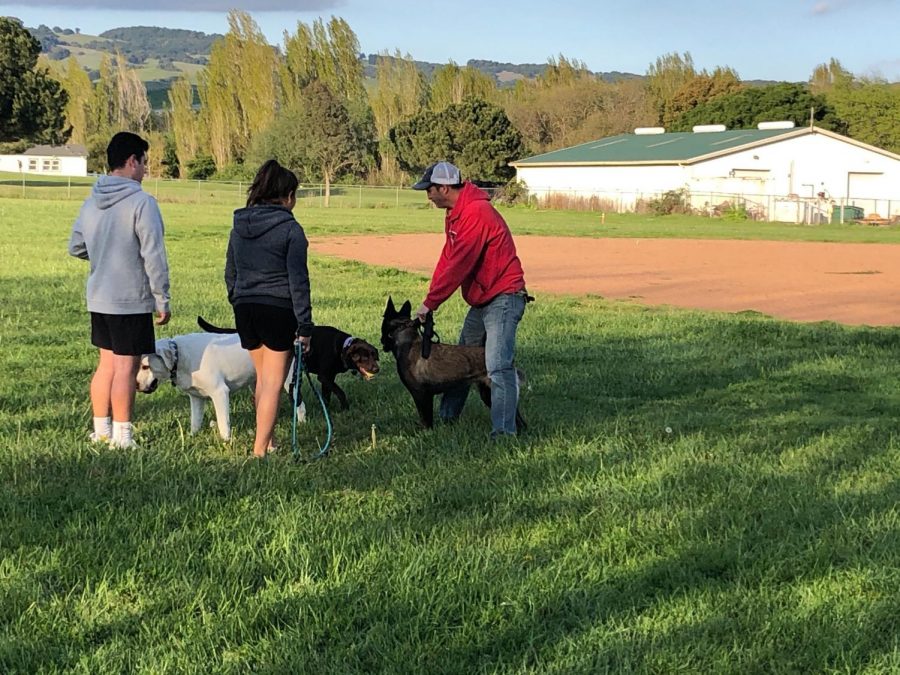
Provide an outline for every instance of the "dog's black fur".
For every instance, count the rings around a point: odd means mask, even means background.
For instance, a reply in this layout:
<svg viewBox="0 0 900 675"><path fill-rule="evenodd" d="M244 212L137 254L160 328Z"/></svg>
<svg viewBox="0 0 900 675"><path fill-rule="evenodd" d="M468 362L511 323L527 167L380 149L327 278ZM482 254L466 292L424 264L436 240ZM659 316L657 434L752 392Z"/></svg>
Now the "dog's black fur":
<svg viewBox="0 0 900 675"><path fill-rule="evenodd" d="M344 345L351 335L330 326L321 326L316 325L313 329L308 353L304 355L303 363L309 372L316 375L322 389L323 399L330 405L332 392L336 395L343 410L349 409L349 404L345 392L335 383L335 377L339 374L354 370L367 380L379 372L379 353L375 347L363 339L354 337L345 350ZM198 315L197 320L198 324L204 331L214 333L235 333L236 329L219 327L211 324Z"/></svg>
<svg viewBox="0 0 900 675"><path fill-rule="evenodd" d="M383 350L394 355L399 376L414 400L422 425L427 428L433 428L433 397L460 385L475 384L483 402L490 408L491 404L491 383L485 364L485 351L483 346L467 346L438 343L432 345L430 355L427 359L422 357L422 339L419 333L419 321L411 318L411 304L407 300L398 311L389 297L383 318L381 339ZM517 409L516 422L518 431L524 430L527 424ZM524 374L517 370L517 377L524 380Z"/></svg>

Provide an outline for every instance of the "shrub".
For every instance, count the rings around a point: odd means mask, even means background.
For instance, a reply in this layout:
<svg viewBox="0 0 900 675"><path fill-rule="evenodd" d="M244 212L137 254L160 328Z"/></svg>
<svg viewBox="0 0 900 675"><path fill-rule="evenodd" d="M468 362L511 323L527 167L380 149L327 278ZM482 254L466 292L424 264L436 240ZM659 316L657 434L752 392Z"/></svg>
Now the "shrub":
<svg viewBox="0 0 900 675"><path fill-rule="evenodd" d="M195 180L205 180L212 176L216 171L216 166L213 158L208 155L201 155L188 162L186 166L187 170L187 178Z"/></svg>
<svg viewBox="0 0 900 675"><path fill-rule="evenodd" d="M689 203L687 190L682 188L677 190L670 190L664 193L659 197L649 200L648 205L651 211L656 215L664 215L690 213L691 209Z"/></svg>

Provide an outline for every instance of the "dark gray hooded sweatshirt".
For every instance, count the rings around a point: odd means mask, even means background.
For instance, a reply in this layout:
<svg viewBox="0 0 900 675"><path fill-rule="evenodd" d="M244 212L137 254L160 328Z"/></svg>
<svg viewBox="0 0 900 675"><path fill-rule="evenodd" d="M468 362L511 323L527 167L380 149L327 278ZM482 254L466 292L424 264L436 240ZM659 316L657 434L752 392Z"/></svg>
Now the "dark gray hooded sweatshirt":
<svg viewBox="0 0 900 675"><path fill-rule="evenodd" d="M310 336L313 326L310 299L310 283L307 265L308 242L302 228L287 207L272 205L256 205L236 210L226 256L225 279L229 301L233 304L256 303L293 309L298 325L299 336Z"/></svg>

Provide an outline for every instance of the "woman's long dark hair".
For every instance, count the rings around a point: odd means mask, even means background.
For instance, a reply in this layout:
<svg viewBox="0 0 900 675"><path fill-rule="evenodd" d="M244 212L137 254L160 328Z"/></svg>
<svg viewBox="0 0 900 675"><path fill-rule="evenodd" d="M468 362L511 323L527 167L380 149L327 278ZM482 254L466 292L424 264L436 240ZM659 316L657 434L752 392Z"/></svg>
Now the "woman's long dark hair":
<svg viewBox="0 0 900 675"><path fill-rule="evenodd" d="M299 183L295 173L283 167L276 160L272 159L266 161L259 169L248 191L247 207L262 204L275 203L296 193Z"/></svg>

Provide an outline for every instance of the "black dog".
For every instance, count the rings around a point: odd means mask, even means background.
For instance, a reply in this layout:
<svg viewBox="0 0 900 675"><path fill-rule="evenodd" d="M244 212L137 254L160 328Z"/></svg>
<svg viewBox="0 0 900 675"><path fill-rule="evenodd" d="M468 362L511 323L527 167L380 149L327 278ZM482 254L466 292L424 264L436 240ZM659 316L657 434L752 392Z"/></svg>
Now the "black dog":
<svg viewBox="0 0 900 675"><path fill-rule="evenodd" d="M407 300L398 311L389 297L383 319L381 340L384 351L394 355L401 380L413 398L422 424L427 428L433 427L433 397L459 385L475 384L483 402L490 408L491 404L491 382L486 369L484 347L453 345L438 343L432 345L430 355L424 359L422 352L422 339L419 333L420 321L411 318L411 304ZM526 428L525 420L517 409L516 424L519 431ZM517 371L520 381L524 381L524 373Z"/></svg>
<svg viewBox="0 0 900 675"><path fill-rule="evenodd" d="M349 409L349 405L345 392L335 383L335 378L338 374L354 370L367 380L371 379L379 370L379 357L378 350L368 342L330 326L317 326L313 329L308 353L304 357L304 365L311 374L315 374L321 385L323 398L330 405L332 391L337 397L343 410ZM197 323L204 331L214 333L235 333L237 329L216 327L198 316Z"/></svg>

